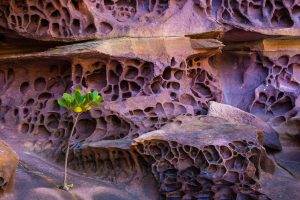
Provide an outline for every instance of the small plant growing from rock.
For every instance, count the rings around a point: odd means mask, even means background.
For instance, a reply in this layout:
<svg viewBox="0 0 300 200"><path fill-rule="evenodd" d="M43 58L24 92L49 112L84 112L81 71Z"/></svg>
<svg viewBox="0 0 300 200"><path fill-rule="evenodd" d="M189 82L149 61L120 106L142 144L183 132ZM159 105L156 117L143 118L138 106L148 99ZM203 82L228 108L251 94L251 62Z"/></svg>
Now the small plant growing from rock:
<svg viewBox="0 0 300 200"><path fill-rule="evenodd" d="M88 111L93 107L95 108L99 106L99 105L102 100L102 96L96 91L91 92L89 91L84 94L81 90L80 88L76 88L72 94L66 93L64 93L62 98L57 99L58 104L69 111L75 113L75 120L68 139L67 143L67 147L65 159L64 172L64 178L63 189L65 190L69 190L72 185L73 184L69 185L67 183L67 173L68 159L70 144L71 139L73 134L80 115L82 113Z"/></svg>

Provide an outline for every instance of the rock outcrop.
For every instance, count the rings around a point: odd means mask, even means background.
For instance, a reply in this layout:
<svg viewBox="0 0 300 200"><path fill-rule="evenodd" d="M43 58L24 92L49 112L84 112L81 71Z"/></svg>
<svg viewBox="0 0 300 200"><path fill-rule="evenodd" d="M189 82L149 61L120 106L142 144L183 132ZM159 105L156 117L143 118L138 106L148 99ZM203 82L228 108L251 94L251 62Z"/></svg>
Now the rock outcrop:
<svg viewBox="0 0 300 200"><path fill-rule="evenodd" d="M7 191L12 191L14 184L15 173L19 160L19 158L15 151L7 144L4 141L0 140L0 195L1 195Z"/></svg>
<svg viewBox="0 0 300 200"><path fill-rule="evenodd" d="M49 196L59 199L67 199L72 195L77 198L89 199L98 198L102 193L98 190L109 191L107 198L127 199L289 199L298 197L292 190L299 185L300 163L299 155L300 101L300 2L295 0L279 1L275 0L106 0L0 0L0 124L1 138L10 144L27 163L33 163L29 167L19 166L17 173L17 190L11 195L22 196L24 192L19 185L32 176L38 177L32 186L25 187L32 192L27 198L45 198L53 191L57 191L56 184L48 183L49 176L59 180L59 167L63 164L67 142L75 116L57 105L56 99L78 87L84 90L98 90L105 101L97 108L80 115L71 143L69 165L72 170L72 180L79 181L79 187L73 193L59 192ZM2 175L0 170L0 186L12 180L12 175ZM56 173L47 173L46 165L57 165L50 169ZM37 173L27 170L38 165ZM43 158L40 165L32 158Z"/></svg>
<svg viewBox="0 0 300 200"><path fill-rule="evenodd" d="M149 162L152 163L152 171L155 177L160 184L160 192L168 199L247 199L251 198L256 199L268 199L266 195L260 193L259 177L262 170L270 173L274 173L274 165L272 161L267 158L265 150L262 146L263 133L255 130L254 127L236 123L231 123L221 118L207 116L199 117L189 117L183 116L175 119L174 122L167 125L156 131L150 132L135 139L137 148L139 153L150 157Z"/></svg>
<svg viewBox="0 0 300 200"><path fill-rule="evenodd" d="M1 20L0 25L2 32L12 32L26 37L44 40L84 40L88 39L129 36L141 37L196 35L208 32L217 31L227 31L236 28L253 31L270 35L289 35L294 36L298 35L300 29L299 10L299 2L295 1L282 1L270 0L266 1L218 0L168 0L160 1L144 0L140 1L134 0L124 1L102 0L60 0L62 1L50 0L45 1L37 0L3 0L0 5Z"/></svg>
<svg viewBox="0 0 300 200"><path fill-rule="evenodd" d="M213 116L223 118L225 119L236 123L245 124L251 125L255 127L259 130L264 132L264 139L263 144L267 147L272 148L277 150L281 150L282 148L279 139L278 133L268 124L259 118L251 114L241 110L232 106L211 101L209 104L208 112L207 116Z"/></svg>

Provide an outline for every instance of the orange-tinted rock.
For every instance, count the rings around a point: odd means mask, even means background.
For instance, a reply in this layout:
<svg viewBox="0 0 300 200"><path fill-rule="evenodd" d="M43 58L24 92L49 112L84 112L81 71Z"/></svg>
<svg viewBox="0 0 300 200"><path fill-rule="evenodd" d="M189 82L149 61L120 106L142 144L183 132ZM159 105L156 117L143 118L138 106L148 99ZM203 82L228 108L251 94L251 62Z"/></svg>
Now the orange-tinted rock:
<svg viewBox="0 0 300 200"><path fill-rule="evenodd" d="M15 151L7 144L4 141L0 140L0 194L4 193L7 190L11 190L13 187L14 183L15 173L19 160L19 158Z"/></svg>

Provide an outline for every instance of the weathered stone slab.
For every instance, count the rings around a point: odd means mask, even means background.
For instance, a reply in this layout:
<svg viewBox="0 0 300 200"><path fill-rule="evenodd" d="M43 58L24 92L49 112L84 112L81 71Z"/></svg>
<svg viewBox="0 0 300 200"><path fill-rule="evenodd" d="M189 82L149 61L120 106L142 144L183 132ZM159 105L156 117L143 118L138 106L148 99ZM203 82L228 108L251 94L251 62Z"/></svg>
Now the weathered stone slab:
<svg viewBox="0 0 300 200"><path fill-rule="evenodd" d="M271 148L278 150L281 150L281 146L278 133L269 125L265 122L257 117L251 114L241 110L235 107L228 105L212 101L210 103L209 101L208 115L211 116L223 118L227 120L232 122L251 125L264 132L264 139L263 144L268 147Z"/></svg>
<svg viewBox="0 0 300 200"><path fill-rule="evenodd" d="M274 170L274 165L272 161L267 158L265 150L261 145L263 135L252 126L237 123L233 123L221 118L209 116L197 116L193 117L185 116L179 116L173 122L162 127L161 129L147 133L135 139L135 144L136 148L139 153L151 157L148 162L152 163L152 171L160 185L160 192L167 198L179 198L183 199L202 198L231 198L246 199L251 197L257 199L263 198L268 199L260 190L259 180L261 171L265 171L272 174Z"/></svg>
<svg viewBox="0 0 300 200"><path fill-rule="evenodd" d="M60 59L68 57L71 58L79 55L82 57L87 56L91 57L101 54L111 56L131 58L135 59L138 58L150 61L158 60L164 64L169 63L173 57L177 59L185 58L188 56L196 54L200 54L206 57L213 55L218 52L224 46L220 41L213 39L191 39L187 37L158 37L156 38L119 38L104 40L99 40L80 43L70 45L58 46L54 48L50 48L40 52L33 49L31 50L35 53L27 53L28 48L26 45L24 48L23 54L14 52L10 53L3 53L0 57L1 61L17 59L30 59L53 58ZM16 47L20 51L23 49L19 47ZM4 45L3 50L7 49ZM8 51L10 48L8 45Z"/></svg>

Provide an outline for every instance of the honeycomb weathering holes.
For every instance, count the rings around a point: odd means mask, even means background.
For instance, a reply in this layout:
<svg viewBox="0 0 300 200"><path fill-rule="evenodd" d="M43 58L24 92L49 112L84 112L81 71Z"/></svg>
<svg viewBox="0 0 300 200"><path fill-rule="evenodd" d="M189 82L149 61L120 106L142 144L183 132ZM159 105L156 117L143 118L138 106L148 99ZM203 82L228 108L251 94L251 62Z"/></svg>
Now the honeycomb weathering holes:
<svg viewBox="0 0 300 200"><path fill-rule="evenodd" d="M227 145L220 146L208 145L200 149L192 146L179 144L171 141L152 140L140 143L135 147L140 154L150 156L149 162L152 162L152 171L160 185L160 190L164 197L168 199L175 198L214 198L218 199L222 197L231 198L262 198L269 199L264 195L250 188L256 188L258 185L257 181L259 177L260 166L259 162L261 155L265 153L263 148L251 142L241 141L232 142ZM244 190L240 188L248 188Z"/></svg>
<svg viewBox="0 0 300 200"><path fill-rule="evenodd" d="M226 23L243 27L272 28L290 28L295 26L299 28L299 19L297 19L297 14L292 10L298 10L299 6L297 3L289 1L278 1L274 0L262 1L249 1L233 0L228 2L224 0L219 3L218 5L215 1L213 5L213 10L218 10L218 13L212 13L218 15L217 17L222 20Z"/></svg>
<svg viewBox="0 0 300 200"><path fill-rule="evenodd" d="M6 29L10 29L24 34L30 37L36 37L45 39L56 38L68 39L78 37L87 38L94 37L94 34L107 35L113 31L115 26L118 26L117 32L125 26L132 26L136 23L143 24L166 18L163 16L172 3L177 7L181 8L185 1L177 1L175 2L155 0L138 1L134 0L128 1L93 0L85 1L68 0L64 1L49 0L45 1L37 0L26 0L22 1L16 0L12 1L4 2L0 8L0 14L3 15L0 22L0 26Z"/></svg>
<svg viewBox="0 0 300 200"><path fill-rule="evenodd" d="M210 66L206 58L196 55L187 57L186 61L177 60L170 63L172 65L158 68L156 64L139 59L119 58L104 56L96 58L76 58L71 63L64 61L50 61L37 72L35 68L39 63L23 63L27 67L21 70L17 65L11 68L1 65L0 80L7 85L1 97L1 107L6 105L10 101L8 93L19 87L16 96L20 97L20 102L11 102L3 118L7 118L11 111L20 125L20 131L34 140L30 150L49 155L53 158L60 161L66 146L65 140L68 136L74 118L58 106L54 100L77 85L83 86L89 89L96 89L101 92L106 104L82 116L76 128L76 133L72 139L73 158L69 161L73 168L95 174L106 179L113 180L115 175L113 171L109 173L108 168L119 162L120 173L128 174L131 178L136 172L138 164L130 159L141 155L120 150L90 148L80 149L81 142L116 141L122 139L135 138L146 132L159 129L163 126L171 122L179 115L190 115L205 114L208 102L212 100L222 101L222 89L219 83L219 77L214 68ZM135 150L146 153L150 156L149 160L153 163L153 173L162 177L159 181L161 189L166 197L184 197L204 195L217 197L224 193L218 191L219 183L225 185L227 196L248 195L239 190L235 183L248 187L256 186L256 180L259 176L258 167L258 154L263 151L259 145L243 141L232 142L232 144L218 146L209 144L204 148L200 149L190 145L182 145L178 142L172 142L160 141L142 150ZM265 107L267 102L275 116L284 117L294 108L295 95L292 91L297 91L297 79L292 79L293 74L298 70L299 55L289 56L284 55L277 58L270 58L261 55L257 57L255 67L267 69L266 80L263 84L269 83L267 92L261 92L258 87L251 112L262 111L262 107L256 110L255 106L259 102ZM107 169L104 174L97 166L106 159L102 167ZM290 84L288 91L282 91L281 84ZM251 195L261 195L250 190ZM193 173L197 174L195 179L191 179ZM197 192L191 192L195 185ZM179 119L175 124L183 124ZM130 103L132 99L136 99L134 104ZM214 177L220 178L218 183ZM205 190L205 182L209 183ZM123 175L120 179L126 180ZM182 188L191 188L186 191ZM121 167L126 165L128 169Z"/></svg>
<svg viewBox="0 0 300 200"><path fill-rule="evenodd" d="M127 1L119 0L115 1L111 0L93 0L81 1L69 0L63 1L49 0L45 1L37 0L27 0L23 1L14 0L10 1L6 1L1 4L0 11L1 18L0 23L1 28L5 30L13 30L27 37L46 40L50 40L54 38L66 40L89 39L103 36L107 37L124 36L130 36L132 29L135 34L137 28L144 27L147 31L153 29L152 23L161 24L174 16L179 15L185 5L191 6L193 12L187 19L192 17L197 19L210 19L220 22L223 28L229 26L233 28L237 27L249 30L249 28L255 31L262 32L267 31L272 34L286 28L299 29L300 23L299 17L300 11L300 5L295 1L285 1L269 0L265 1L223 0L195 0L191 1L183 0L172 1L168 0L145 0L141 1L133 0ZM205 24L204 26L209 32L211 24ZM203 20L193 26L203 26ZM196 29L192 30L193 34L197 34L200 30ZM176 24L176 20L171 20L170 25ZM137 30L136 34L141 34ZM150 35L154 31L149 31Z"/></svg>
<svg viewBox="0 0 300 200"><path fill-rule="evenodd" d="M255 89L255 98L253 102L250 106L250 112L260 117L266 121L270 121L273 125L277 126L284 122L295 115L296 113L294 110L295 105L295 101L299 92L300 88L300 83L297 77L299 58L299 53L292 56L286 55L282 55L271 59L266 56L258 56L258 64L263 68L267 69L267 75L265 79L265 82Z"/></svg>
<svg viewBox="0 0 300 200"><path fill-rule="evenodd" d="M82 118L77 129L78 132L85 132L84 137L77 137L78 141L86 139L91 140L114 139L123 138L127 136L134 137L141 133L156 129L167 123L179 114L194 113L193 109L204 113L209 99L218 99L220 94L217 82L212 73L206 71L207 64L199 58L194 56L187 59L190 64L187 74L181 65L173 60L173 66L162 69L159 74L155 74L155 66L153 63L144 61L139 59L116 58L90 59L74 61L72 65L64 61L52 61L37 73L34 63L27 62L28 66L25 71L17 66L14 69L2 67L0 75L1 81L6 83L8 92L15 87L19 87L19 92L15 95L20 96L20 102L16 104L14 109L12 109L13 115L20 124L20 129L22 133L31 134L33 138L37 136L53 148L56 146L62 149L64 145L62 138L66 137L72 123L72 116L69 115L57 105L55 99L71 89L73 79L73 84L86 86L89 89L96 89L100 91L105 101L119 102L124 101L133 97L169 94L170 99L163 102L158 102L151 105L144 105L140 108L129 108L129 112L122 115L117 111L112 111L102 108L95 110L88 116ZM203 84L213 84L207 86L209 92L204 93L196 87L190 90L186 90L186 86L182 87L182 83L195 85L199 82L203 82ZM43 142L40 140L37 150L43 150ZM9 97L4 94L1 101L7 102ZM48 8L57 6L52 4L48 4ZM15 76L22 77L15 81ZM195 59L192 63L188 59ZM24 73L29 75L29 77L22 75ZM203 62L200 66L198 62ZM197 78L201 75L201 79Z"/></svg>

